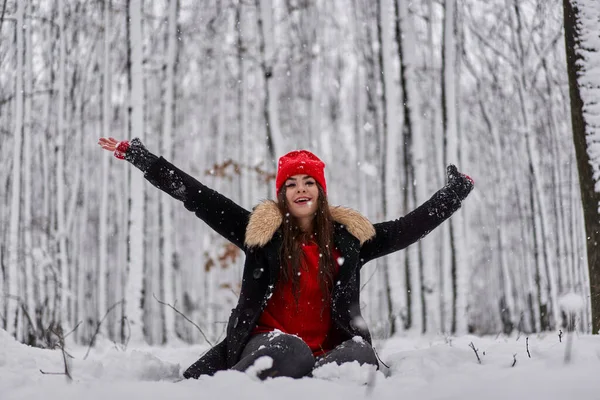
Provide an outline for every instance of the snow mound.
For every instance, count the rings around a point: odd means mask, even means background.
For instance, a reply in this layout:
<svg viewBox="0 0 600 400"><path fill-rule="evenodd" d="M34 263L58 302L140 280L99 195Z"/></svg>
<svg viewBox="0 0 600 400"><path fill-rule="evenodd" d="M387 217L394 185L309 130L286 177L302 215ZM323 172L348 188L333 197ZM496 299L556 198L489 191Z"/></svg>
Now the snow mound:
<svg viewBox="0 0 600 400"><path fill-rule="evenodd" d="M113 380L128 380L149 381L174 380L179 377L180 365L166 362L145 351L139 350L132 350L124 352L115 352L113 355L109 354L103 359L95 360L88 362L81 360L75 360L73 364L75 369L80 369L95 378L107 378Z"/></svg>
<svg viewBox="0 0 600 400"><path fill-rule="evenodd" d="M245 373L252 378L257 380L261 379L258 376L261 372L267 370L273 366L273 359L268 356L262 356L257 359L252 366L246 369Z"/></svg>
<svg viewBox="0 0 600 400"><path fill-rule="evenodd" d="M329 363L317 368L313 372L313 377L336 382L363 385L375 383L385 378L381 372L377 370L376 366L365 364L361 365L356 361L352 362L339 365L335 363Z"/></svg>

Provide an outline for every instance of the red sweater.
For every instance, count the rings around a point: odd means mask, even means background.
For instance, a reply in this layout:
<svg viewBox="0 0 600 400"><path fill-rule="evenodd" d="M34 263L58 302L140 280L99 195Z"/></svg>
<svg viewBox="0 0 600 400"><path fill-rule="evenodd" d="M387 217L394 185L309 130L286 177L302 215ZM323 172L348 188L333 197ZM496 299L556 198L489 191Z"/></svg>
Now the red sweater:
<svg viewBox="0 0 600 400"><path fill-rule="evenodd" d="M288 334L293 334L298 336L306 342L316 356L330 350L326 344L326 339L331 327L331 318L330 301L322 301L323 296L318 282L319 268L319 249L316 243L303 245L304 261L300 270L299 293L297 307L294 298L292 283L282 281L275 289L252 334L270 332L276 329ZM341 255L335 248L332 252L336 273L340 270L338 260Z"/></svg>

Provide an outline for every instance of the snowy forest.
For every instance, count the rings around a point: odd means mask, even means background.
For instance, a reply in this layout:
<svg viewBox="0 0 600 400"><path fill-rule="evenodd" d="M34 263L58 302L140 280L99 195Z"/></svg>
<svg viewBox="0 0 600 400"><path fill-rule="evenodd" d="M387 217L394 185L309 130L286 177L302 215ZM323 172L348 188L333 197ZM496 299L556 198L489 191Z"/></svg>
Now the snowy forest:
<svg viewBox="0 0 600 400"><path fill-rule="evenodd" d="M600 105L600 4L578 0L157 0L1 0L0 8L0 327L24 343L50 348L57 332L70 333L75 342L85 345L100 335L118 343L216 343L224 334L227 318L239 295L244 254L171 198L146 182L140 171L97 147L98 137L140 138L147 148L249 210L262 199L274 198L276 159L288 151L305 147L325 161L330 203L355 208L375 222L398 218L420 205L445 184L447 164L453 164L475 180L475 189L452 219L411 247L368 264L361 272L361 308L376 341L404 332L489 335L557 331L566 327L592 334L593 287L600 288L600 254L590 257L600 237ZM574 298L582 303L578 312L568 316L562 305L572 305Z"/></svg>

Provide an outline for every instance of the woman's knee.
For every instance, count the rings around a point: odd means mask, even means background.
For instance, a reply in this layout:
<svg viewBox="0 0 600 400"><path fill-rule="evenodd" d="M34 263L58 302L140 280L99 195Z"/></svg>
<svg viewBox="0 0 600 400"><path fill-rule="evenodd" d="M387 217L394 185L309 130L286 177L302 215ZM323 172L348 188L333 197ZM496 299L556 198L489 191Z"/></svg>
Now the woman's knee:
<svg viewBox="0 0 600 400"><path fill-rule="evenodd" d="M317 367L334 362L340 365L344 363L356 361L361 365L366 364L373 365L378 367L378 360L374 350L370 344L364 340L351 339L342 343L317 361L315 367Z"/></svg>
<svg viewBox="0 0 600 400"><path fill-rule="evenodd" d="M278 333L274 333L272 338L270 338L270 346L274 347L278 349L277 353L280 353L285 359L293 359L295 363L299 364L299 366L306 366L310 368L314 365L315 360L311 349L302 339L297 336L288 334Z"/></svg>
<svg viewBox="0 0 600 400"><path fill-rule="evenodd" d="M301 339L297 336L276 332L271 332L252 339L248 347L243 353L240 361L233 369L244 371L250 367L258 359L265 356L269 357L272 361L272 366L266 370L262 371L259 376L262 380L267 377L280 376L285 376L297 378L307 375L311 371L314 366L315 360L312 352L308 345Z"/></svg>

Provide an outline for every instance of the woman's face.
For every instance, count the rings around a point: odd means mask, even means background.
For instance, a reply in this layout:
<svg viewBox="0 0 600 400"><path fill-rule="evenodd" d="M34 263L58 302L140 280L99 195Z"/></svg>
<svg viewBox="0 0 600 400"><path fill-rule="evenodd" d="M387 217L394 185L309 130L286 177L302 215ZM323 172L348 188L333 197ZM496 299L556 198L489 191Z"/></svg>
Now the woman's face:
<svg viewBox="0 0 600 400"><path fill-rule="evenodd" d="M309 217L314 217L317 210L318 205L317 201L319 196L319 191L315 179L307 175L294 175L286 180L284 184L285 188L285 194L288 208L292 216L303 219Z"/></svg>

